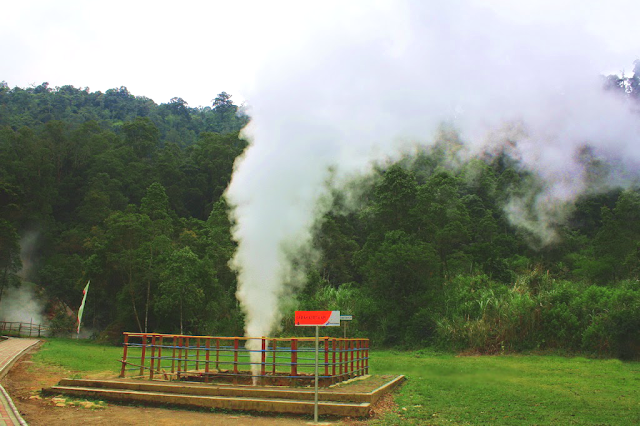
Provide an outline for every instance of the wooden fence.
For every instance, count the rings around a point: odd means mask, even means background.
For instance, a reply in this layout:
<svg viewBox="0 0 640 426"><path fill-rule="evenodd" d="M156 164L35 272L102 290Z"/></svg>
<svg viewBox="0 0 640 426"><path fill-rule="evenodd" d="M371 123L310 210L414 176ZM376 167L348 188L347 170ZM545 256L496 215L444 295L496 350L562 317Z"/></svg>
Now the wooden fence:
<svg viewBox="0 0 640 426"><path fill-rule="evenodd" d="M121 372L120 377L141 377L164 380L192 380L208 382L223 379L235 383L298 384L312 381L315 365L315 338L270 338L194 336L147 333L125 333ZM369 364L369 340L321 337L319 352L319 378L322 387L351 378L368 374Z"/></svg>
<svg viewBox="0 0 640 426"><path fill-rule="evenodd" d="M0 331L2 335L16 336L21 337L19 336L40 337L48 335L48 327L38 324L33 323L21 322L0 321Z"/></svg>

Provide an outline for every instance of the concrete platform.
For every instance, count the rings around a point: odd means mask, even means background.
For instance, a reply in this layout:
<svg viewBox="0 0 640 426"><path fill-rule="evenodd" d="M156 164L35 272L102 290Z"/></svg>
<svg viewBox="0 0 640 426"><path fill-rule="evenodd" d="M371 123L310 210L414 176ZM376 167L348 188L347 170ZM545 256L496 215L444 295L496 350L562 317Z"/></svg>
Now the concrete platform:
<svg viewBox="0 0 640 426"><path fill-rule="evenodd" d="M212 385L208 384L190 383L161 382L126 379L100 380L74 379L63 379L57 386L42 390L47 394L61 394L122 402L132 402L156 405L169 405L193 408L213 408L233 410L304 414L313 414L314 389L304 388ZM405 380L405 376L396 376L382 385L368 392L348 392L345 387L339 391L323 390L319 392L319 415L360 417L368 415L372 405L384 394L393 390Z"/></svg>

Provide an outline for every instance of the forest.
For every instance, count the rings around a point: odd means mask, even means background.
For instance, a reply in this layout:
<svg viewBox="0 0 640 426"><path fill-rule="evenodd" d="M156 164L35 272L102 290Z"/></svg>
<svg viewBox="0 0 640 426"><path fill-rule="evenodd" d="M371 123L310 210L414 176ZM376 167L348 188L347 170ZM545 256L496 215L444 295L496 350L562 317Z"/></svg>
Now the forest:
<svg viewBox="0 0 640 426"><path fill-rule="evenodd" d="M379 347L434 347L477 354L522 351L554 351L636 359L640 352L640 185L615 188L597 184L607 178L608 167L586 145L579 156L594 187L608 188L584 194L554 229L555 240L545 245L535 233L511 223L504 208L515 193L533 203L543 184L504 150L489 151L469 161L460 162L455 154L463 144L453 130L443 130L435 143L390 164L379 164L375 173L358 182L358 208L344 209L345 194L334 193L334 208L315 226L314 243L321 256L306 266L306 287L282 304L283 319L279 333L286 336L304 332L293 326L293 310L337 309L354 317L348 333L369 338ZM83 322L97 338L116 342L125 330L210 335L243 335L243 314L236 298L236 275L227 264L235 250L224 192L230 180L234 162L249 144L239 134L251 117L223 91L206 107L191 108L181 97L159 105L147 97L133 95L124 87L96 92L71 86L11 88L4 81L0 85L0 300L7 288L20 286L22 279L36 284L46 313L56 331L71 330L76 319L67 312L78 310L84 286L92 280ZM640 61L636 61L634 77L606 76L602 85L640 106ZM340 335L342 330L325 330Z"/></svg>

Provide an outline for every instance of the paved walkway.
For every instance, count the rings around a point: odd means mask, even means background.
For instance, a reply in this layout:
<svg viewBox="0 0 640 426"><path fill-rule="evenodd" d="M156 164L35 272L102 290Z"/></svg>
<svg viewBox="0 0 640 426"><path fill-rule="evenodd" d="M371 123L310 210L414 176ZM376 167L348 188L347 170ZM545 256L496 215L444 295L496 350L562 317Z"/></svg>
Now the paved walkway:
<svg viewBox="0 0 640 426"><path fill-rule="evenodd" d="M16 338L10 338L6 340L0 340L0 379L6 374L13 364L19 357L23 353L29 348L37 343L38 339ZM9 395L4 388L0 384L0 426L23 426L27 424L21 417L18 411L14 405Z"/></svg>

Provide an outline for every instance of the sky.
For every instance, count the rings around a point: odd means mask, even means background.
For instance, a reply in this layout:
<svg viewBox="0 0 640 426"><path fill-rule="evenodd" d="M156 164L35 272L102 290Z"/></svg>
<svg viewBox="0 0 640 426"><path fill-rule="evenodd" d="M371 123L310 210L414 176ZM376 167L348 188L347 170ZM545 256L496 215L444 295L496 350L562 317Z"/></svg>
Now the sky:
<svg viewBox="0 0 640 426"><path fill-rule="evenodd" d="M540 245L557 242L556 228L565 220L578 196L613 186L627 187L638 182L637 174L626 180L624 170L640 171L640 123L636 109L620 94L603 90L602 72L621 71L640 57L640 6L626 1L611 2L569 1L509 2L496 0L438 1L395 1L324 3L317 9L301 8L292 15L285 8L276 13L280 32L296 24L297 30L283 33L269 54L256 61L247 95L251 122L242 134L252 143L234 165L232 180L225 194L233 214L233 238L239 243L231 264L238 274L237 296L246 312L245 323L247 336L265 336L280 323L278 305L306 283L304 264L320 256L313 246L314 229L331 206L333 190L355 201L353 178L372 174L375 165L385 166L418 148L433 145L443 125L453 128L464 144L456 158L461 162L485 152L507 152L540 183L510 197L503 207L510 222L538 237ZM590 177L581 155L588 145L596 158L618 166L600 183Z"/></svg>
<svg viewBox="0 0 640 426"><path fill-rule="evenodd" d="M328 182L345 191L353 177L369 174L374 164L397 160L413 144L432 145L443 122L453 124L473 155L496 144L509 147L522 166L544 181L544 192L519 195L504 207L511 222L553 242L554 230L579 195L593 190L578 155L587 143L597 155L631 170L640 170L640 127L636 114L622 98L602 90L601 73L629 72L640 55L640 3L636 0L463 0L181 1L3 1L0 6L3 19L0 28L0 80L22 87L48 82L54 87L69 84L94 91L126 86L132 94L163 103L180 96L192 107L208 105L222 90L232 94L236 103L246 102L252 121L243 134L252 143L235 165L232 180L226 194L234 219L233 237L239 244L231 264L238 273L238 297L247 315L246 332L248 336L266 336L279 321L277 306L290 289L304 285L304 274L292 253L313 258L312 241L313 227L330 207ZM606 185L630 185L612 173Z"/></svg>
<svg viewBox="0 0 640 426"><path fill-rule="evenodd" d="M404 1L276 1L227 0L223 1L164 1L4 0L0 5L3 18L0 28L0 79L13 86L27 87L47 82L53 87L69 84L94 91L126 86L133 95L149 97L158 103L168 102L172 97L181 97L194 107L208 105L222 91L230 92L237 103L249 101L257 79L265 65L299 48L311 36L336 23L372 31L399 18L406 6ZM567 24L571 27L580 26L598 42L606 46L607 55L602 55L597 65L604 72L631 71L633 60L640 57L640 6L634 0L594 1L545 1L472 0L459 3L477 4L519 25Z"/></svg>

